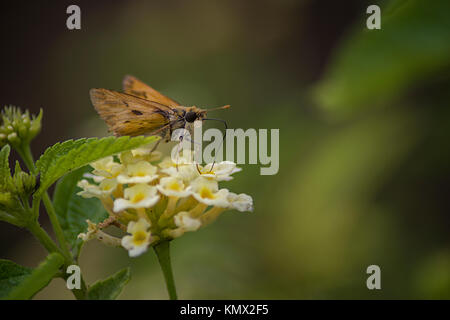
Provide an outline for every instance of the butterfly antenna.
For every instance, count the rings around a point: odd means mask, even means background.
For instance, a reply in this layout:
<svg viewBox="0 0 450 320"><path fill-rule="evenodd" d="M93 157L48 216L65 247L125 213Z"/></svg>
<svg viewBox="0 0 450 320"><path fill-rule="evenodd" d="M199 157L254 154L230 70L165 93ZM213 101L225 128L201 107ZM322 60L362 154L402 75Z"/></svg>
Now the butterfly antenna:
<svg viewBox="0 0 450 320"><path fill-rule="evenodd" d="M200 164L196 163L196 167L199 174L201 175L202 173L200 169L199 170L199 165Z"/></svg>
<svg viewBox="0 0 450 320"><path fill-rule="evenodd" d="M225 127L225 133L222 140L221 144L219 148L220 149L221 145L222 147L224 141L226 137L227 129L228 129L227 122L225 120L213 118L205 118L202 120L210 120L219 121L223 123ZM214 167L217 156L217 152L214 158L213 163L211 167L210 171L211 173ZM230 107L228 104L227 106L221 107L220 108Z"/></svg>
<svg viewBox="0 0 450 320"><path fill-rule="evenodd" d="M230 105L227 105L223 106L210 109L207 109L208 113L210 111L218 110L227 109L231 107Z"/></svg>

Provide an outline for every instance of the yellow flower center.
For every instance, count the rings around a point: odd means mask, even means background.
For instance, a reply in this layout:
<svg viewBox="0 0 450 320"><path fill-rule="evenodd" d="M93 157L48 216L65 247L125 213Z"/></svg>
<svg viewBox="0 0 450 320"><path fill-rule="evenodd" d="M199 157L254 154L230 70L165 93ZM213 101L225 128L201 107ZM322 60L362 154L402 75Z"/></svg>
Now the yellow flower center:
<svg viewBox="0 0 450 320"><path fill-rule="evenodd" d="M135 203L142 201L144 198L145 200L145 194L141 193L137 193L131 200L134 204Z"/></svg>
<svg viewBox="0 0 450 320"><path fill-rule="evenodd" d="M181 187L179 183L177 182L171 182L173 183L169 184L168 188L171 190L177 191L181 191Z"/></svg>
<svg viewBox="0 0 450 320"><path fill-rule="evenodd" d="M133 244L136 246L141 246L145 241L147 237L147 233L144 231L138 231L133 234Z"/></svg>
<svg viewBox="0 0 450 320"><path fill-rule="evenodd" d="M202 187L199 193L201 198L203 198L214 199L215 197L214 195L209 188L205 187Z"/></svg>
<svg viewBox="0 0 450 320"><path fill-rule="evenodd" d="M210 174L215 175L215 171L211 170L204 170L206 171L200 173L203 175L205 174L206 175L212 175Z"/></svg>

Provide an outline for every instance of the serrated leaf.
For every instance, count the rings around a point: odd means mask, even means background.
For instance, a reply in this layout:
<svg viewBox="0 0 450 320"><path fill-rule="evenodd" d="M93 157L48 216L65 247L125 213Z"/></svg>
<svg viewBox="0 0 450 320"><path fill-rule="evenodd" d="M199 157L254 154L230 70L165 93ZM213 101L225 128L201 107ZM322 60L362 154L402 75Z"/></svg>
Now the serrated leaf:
<svg viewBox="0 0 450 320"><path fill-rule="evenodd" d="M61 226L64 232L65 238L71 246L74 257L78 257L83 241L77 238L78 234L86 231L87 227L86 218L96 223L100 222L107 218L108 214L104 208L100 200L96 198L91 198L87 199L77 195L81 189L77 186L77 182L81 180L84 173L89 172L91 168L87 165L66 175L57 182L53 198L54 206Z"/></svg>
<svg viewBox="0 0 450 320"><path fill-rule="evenodd" d="M68 172L79 168L99 159L125 151L137 148L143 145L148 144L157 139L157 137L132 137L125 136L123 137L108 137L99 139L97 138L85 138L73 141L69 140L62 143L58 143L53 146L48 148L36 163L36 165L41 175L40 184L37 194L41 194L58 179Z"/></svg>
<svg viewBox="0 0 450 320"><path fill-rule="evenodd" d="M46 259L36 268L34 269L32 273L23 279L18 286L11 290L11 291L7 297L7 299L19 300L23 300L32 298L35 294L47 286L64 262L63 256L55 252L48 255Z"/></svg>
<svg viewBox="0 0 450 320"><path fill-rule="evenodd" d="M0 299L5 297L17 286L24 281L24 279L32 273L32 269L30 268L24 267L13 262L8 260L0 259Z"/></svg>
<svg viewBox="0 0 450 320"><path fill-rule="evenodd" d="M128 282L130 279L130 269L126 268L118 272L107 279L98 281L91 286L88 290L87 295L87 299L92 300L112 300L116 299L121 292L123 288Z"/></svg>

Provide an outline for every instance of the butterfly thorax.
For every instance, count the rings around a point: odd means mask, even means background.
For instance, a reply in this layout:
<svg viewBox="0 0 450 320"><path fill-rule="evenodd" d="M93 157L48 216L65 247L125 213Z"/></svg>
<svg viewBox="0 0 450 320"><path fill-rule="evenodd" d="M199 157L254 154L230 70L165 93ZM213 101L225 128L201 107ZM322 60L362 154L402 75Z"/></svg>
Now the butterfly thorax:
<svg viewBox="0 0 450 320"><path fill-rule="evenodd" d="M173 108L174 114L169 116L169 120L170 126L161 136L166 139L166 141L170 140L170 136L174 130L178 129L183 128L189 131L192 136L194 126L193 125L194 122L204 119L206 116L206 110L200 109L195 106L187 107L182 106L178 106Z"/></svg>

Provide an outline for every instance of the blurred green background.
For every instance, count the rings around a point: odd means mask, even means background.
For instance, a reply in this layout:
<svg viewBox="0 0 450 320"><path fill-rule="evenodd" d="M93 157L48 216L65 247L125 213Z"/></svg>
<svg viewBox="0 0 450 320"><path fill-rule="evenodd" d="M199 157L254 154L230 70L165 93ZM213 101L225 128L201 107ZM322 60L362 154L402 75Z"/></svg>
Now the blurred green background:
<svg viewBox="0 0 450 320"><path fill-rule="evenodd" d="M122 77L131 74L186 105L209 106L232 104L232 110L216 112L215 116L225 119L231 128L280 128L280 170L276 176L260 176L258 165L247 165L224 187L252 195L255 202L255 213L226 212L209 227L175 240L172 246L173 266L180 299L311 299L450 298L450 218L449 214L450 166L450 76L450 2L444 0L426 1L237 1L196 1L42 1L31 3L18 1L3 8L0 25L2 46L1 103L17 105L35 111L44 108L43 131L32 147L36 157L52 144L64 139L107 135L106 126L97 116L89 100L88 89L98 87L120 90ZM125 250L109 248L93 241L86 245L80 259L81 268L88 283L104 278L128 265L132 267L132 279L120 297L124 299L167 299L162 275L153 252L130 260ZM0 227L0 256L30 267L37 265L45 255L44 249L27 232L2 223ZM63 281L58 279L35 297L39 299L72 299ZM82 14L82 30L67 31L65 9L70 4L79 4ZM381 5L382 30L368 30L366 9L369 4ZM368 290L366 268L373 264L380 265L382 290ZM50 230L47 219L43 214L40 221Z"/></svg>

